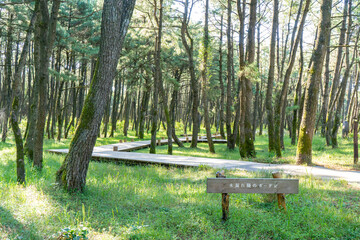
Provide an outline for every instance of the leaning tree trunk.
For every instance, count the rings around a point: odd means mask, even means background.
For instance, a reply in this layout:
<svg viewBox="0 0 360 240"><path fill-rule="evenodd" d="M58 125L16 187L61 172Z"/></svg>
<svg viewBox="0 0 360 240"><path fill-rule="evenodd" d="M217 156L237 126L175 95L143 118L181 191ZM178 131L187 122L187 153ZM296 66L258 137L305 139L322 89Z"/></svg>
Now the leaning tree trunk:
<svg viewBox="0 0 360 240"><path fill-rule="evenodd" d="M314 132L319 89L320 85L321 77L326 50L329 44L329 37L331 25L331 18L332 0L323 0L321 7L321 18L318 37L312 57L313 60L308 73L308 78L305 92L304 107L300 126L298 146L297 147L297 164L307 163L309 166L312 162L312 141Z"/></svg>
<svg viewBox="0 0 360 240"><path fill-rule="evenodd" d="M76 131L71 143L69 152L66 157L62 165L58 171L56 178L58 183L69 191L83 191L85 187L87 172L92 153L105 109L106 104L106 100L116 73L116 69L122 46L132 14L136 0L105 0L102 14L101 35L99 57L93 79L87 96L84 105Z"/></svg>

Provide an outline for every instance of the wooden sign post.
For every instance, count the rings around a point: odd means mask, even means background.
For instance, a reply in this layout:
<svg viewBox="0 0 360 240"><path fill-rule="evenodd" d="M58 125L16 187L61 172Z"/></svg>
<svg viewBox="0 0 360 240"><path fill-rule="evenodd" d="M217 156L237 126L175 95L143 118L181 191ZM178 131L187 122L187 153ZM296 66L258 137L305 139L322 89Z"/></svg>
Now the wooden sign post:
<svg viewBox="0 0 360 240"><path fill-rule="evenodd" d="M226 221L229 215L229 193L256 193L277 194L279 208L286 210L285 198L285 194L297 194L299 191L299 179L281 179L278 172L273 173L273 179L269 178L256 178L252 179L240 178L234 178L230 179L226 177L223 173L217 172L216 174L216 178L207 178L207 193L222 193L222 207L223 215L222 219Z"/></svg>

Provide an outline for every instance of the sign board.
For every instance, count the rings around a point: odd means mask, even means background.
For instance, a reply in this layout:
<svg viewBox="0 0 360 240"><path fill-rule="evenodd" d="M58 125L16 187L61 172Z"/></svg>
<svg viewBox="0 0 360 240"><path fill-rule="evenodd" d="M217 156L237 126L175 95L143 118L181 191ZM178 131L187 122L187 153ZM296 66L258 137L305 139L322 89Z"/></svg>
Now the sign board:
<svg viewBox="0 0 360 240"><path fill-rule="evenodd" d="M207 193L281 193L290 194L288 193L297 194L299 191L299 179L281 179L257 178L253 179L239 178L207 178Z"/></svg>

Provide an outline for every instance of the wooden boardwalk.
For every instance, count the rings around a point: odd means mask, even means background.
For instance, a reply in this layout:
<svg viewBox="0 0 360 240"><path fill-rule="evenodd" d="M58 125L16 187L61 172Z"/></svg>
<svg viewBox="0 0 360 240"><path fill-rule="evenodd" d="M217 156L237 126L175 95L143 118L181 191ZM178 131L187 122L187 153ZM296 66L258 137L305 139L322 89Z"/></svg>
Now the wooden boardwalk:
<svg viewBox="0 0 360 240"><path fill-rule="evenodd" d="M187 167L197 167L204 165L215 168L238 169L255 172L258 171L281 171L286 174L297 175L312 175L316 177L328 179L342 179L351 182L360 183L360 171L347 171L328 169L323 167L311 166L312 167L284 164L268 164L245 161L194 157L156 154L141 153L129 152L131 151L147 147L150 145L150 141L139 141L133 142L119 143L97 147L94 148L92 155L93 159L117 162L122 162L134 164L155 164L168 166ZM49 152L61 154L66 154L69 149L50 149ZM216 143L226 143L226 140L217 141L218 139L214 139ZM167 144L167 139L161 140L161 144ZM114 147L118 147L118 151L113 151ZM181 141L186 141L186 138L180 138ZM201 140L206 142L206 139Z"/></svg>

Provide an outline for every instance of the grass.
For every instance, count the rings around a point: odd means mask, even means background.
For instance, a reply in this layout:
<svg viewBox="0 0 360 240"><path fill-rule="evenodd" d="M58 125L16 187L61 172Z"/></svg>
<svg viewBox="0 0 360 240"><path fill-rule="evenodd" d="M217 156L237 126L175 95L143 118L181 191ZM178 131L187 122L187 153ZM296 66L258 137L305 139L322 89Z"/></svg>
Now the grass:
<svg viewBox="0 0 360 240"><path fill-rule="evenodd" d="M276 158L274 154L268 152L268 137L264 135L260 136L256 136L255 146L256 152L256 159L241 159L237 148L233 151L227 149L226 144L215 144L215 149L216 153L212 154L208 151L208 147L207 143L202 143L198 144L198 148L194 149L189 148L190 144L185 144L185 148L179 148L175 143L173 146L173 155L179 155L201 157L216 158L234 160L248 160L265 163L288 164L296 164L296 146L291 146L291 139L287 136L285 136L285 150L281 153L284 155L280 158ZM325 139L315 134L313 142L313 164L335 169L352 170L360 170L360 164L354 165L353 162L353 145L352 138L344 139L338 137L339 147L334 149L330 146L326 146ZM162 154L167 154L167 146L157 147L157 153ZM149 152L148 148L136 151L139 152Z"/></svg>
<svg viewBox="0 0 360 240"><path fill-rule="evenodd" d="M230 218L225 224L221 220L220 194L206 194L206 178L215 176L216 169L205 167L180 169L157 166L131 166L109 163L91 162L87 178L87 188L83 194L69 194L55 186L55 174L65 156L44 153L44 171L39 172L32 168L30 163L26 162L26 179L27 183L25 187L16 184L15 145L10 136L9 143L0 143L0 239L56 239L65 232L84 232L89 239L308 239L357 239L360 235L360 185L348 183L344 181L324 181L308 177L300 177L300 193L286 196L288 214L279 211L272 195L250 194L230 194ZM351 161L351 140L340 140L340 146L337 150L326 147L322 138L314 137L314 162L338 168L346 168L346 163ZM256 139L257 161L267 162L294 163L295 147L291 147L288 138L283 158L277 159L267 153L267 139L263 136ZM209 155L206 144L200 144L198 149L184 149L174 148L174 154L232 159L239 159L238 151L227 151L224 144L216 145L216 155ZM237 170L226 170L227 177L270 177L268 173L249 173ZM68 148L70 139L60 141L46 140L43 149L58 148ZM119 134L112 138L98 138L96 146L117 142L125 137ZM166 153L166 146L156 148L158 153ZM131 130L126 140L136 138ZM165 136L165 132L161 132L159 137ZM150 135L144 137L149 140Z"/></svg>
<svg viewBox="0 0 360 240"><path fill-rule="evenodd" d="M78 229L87 228L89 239L356 239L360 234L360 186L350 185L343 181L323 181L307 177L300 177L300 194L287 196L288 215L278 211L276 202L269 202L269 195L251 194L230 194L230 219L224 224L221 220L220 194L206 194L206 177L214 177L217 170L205 167L186 169L168 168L157 166L130 166L107 163L91 162L88 174L86 191L82 194L68 194L54 185L55 173L63 160L63 156L44 153L44 170L40 174L26 163L27 185L23 187L16 184L15 167L15 145L11 143L0 143L0 239L56 239L62 229ZM226 171L227 177L263 177L269 175L265 173L252 174L240 171ZM61 148L69 144L69 139L60 142L46 141L45 148ZM97 144L104 143L110 140L99 139Z"/></svg>

